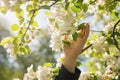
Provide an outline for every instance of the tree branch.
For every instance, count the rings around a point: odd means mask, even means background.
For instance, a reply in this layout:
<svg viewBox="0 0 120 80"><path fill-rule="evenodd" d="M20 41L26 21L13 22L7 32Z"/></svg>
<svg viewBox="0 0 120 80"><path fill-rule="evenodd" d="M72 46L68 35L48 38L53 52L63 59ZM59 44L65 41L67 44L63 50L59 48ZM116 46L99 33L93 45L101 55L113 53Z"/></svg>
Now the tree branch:
<svg viewBox="0 0 120 80"><path fill-rule="evenodd" d="M34 17L36 11L34 11L33 10L32 15L29 22L26 30L23 36L23 40L25 36L30 27L30 25Z"/></svg>
<svg viewBox="0 0 120 80"><path fill-rule="evenodd" d="M103 31L91 30L89 31L96 32L101 32Z"/></svg>
<svg viewBox="0 0 120 80"><path fill-rule="evenodd" d="M49 6L47 7L52 7L54 5L59 1L57 0L55 0L55 2ZM38 9L31 10L33 11L37 11L41 9L41 5Z"/></svg>
<svg viewBox="0 0 120 80"><path fill-rule="evenodd" d="M40 10L41 8L40 6L38 9L30 10L32 11L32 15L29 22L26 30L24 34L23 35L23 41L26 34L30 27L30 25L34 17L36 11ZM55 0L55 2L48 7L51 7L57 3L58 1L59 0Z"/></svg>
<svg viewBox="0 0 120 80"><path fill-rule="evenodd" d="M116 23L113 28L112 35L113 40L114 44L119 51L120 51L120 47L117 45L119 45L118 42L115 37L115 31L117 27L118 23L119 25L120 20L120 18Z"/></svg>
<svg viewBox="0 0 120 80"><path fill-rule="evenodd" d="M82 53L86 50L92 46L92 44L89 45L83 49L81 53Z"/></svg>
<svg viewBox="0 0 120 80"><path fill-rule="evenodd" d="M51 7L57 3L59 1L57 0L54 2L54 3L49 6L50 7Z"/></svg>

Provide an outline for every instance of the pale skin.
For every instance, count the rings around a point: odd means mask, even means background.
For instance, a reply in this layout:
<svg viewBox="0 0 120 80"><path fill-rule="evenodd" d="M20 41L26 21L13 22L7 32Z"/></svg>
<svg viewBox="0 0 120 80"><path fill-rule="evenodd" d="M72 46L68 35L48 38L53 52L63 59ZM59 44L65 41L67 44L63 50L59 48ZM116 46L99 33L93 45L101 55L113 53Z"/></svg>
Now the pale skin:
<svg viewBox="0 0 120 80"><path fill-rule="evenodd" d="M77 37L77 40L73 40L70 44L70 45L69 47L66 43L64 46L64 48L65 58L63 64L66 69L70 72L74 73L75 71L77 57L79 56L86 42L89 35L90 28L88 22L85 26L85 27L86 28L79 33L83 36ZM67 40L66 38L65 40Z"/></svg>

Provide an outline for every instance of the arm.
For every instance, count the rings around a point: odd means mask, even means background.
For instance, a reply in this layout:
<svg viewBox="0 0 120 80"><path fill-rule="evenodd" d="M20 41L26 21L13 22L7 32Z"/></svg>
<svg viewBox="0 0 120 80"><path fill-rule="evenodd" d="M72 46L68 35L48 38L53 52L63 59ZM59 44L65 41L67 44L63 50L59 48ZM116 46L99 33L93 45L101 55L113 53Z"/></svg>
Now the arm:
<svg viewBox="0 0 120 80"><path fill-rule="evenodd" d="M71 46L69 46L65 44L64 47L65 58L62 66L59 72L58 77L57 75L55 80L78 80L78 78L80 74L80 70L76 68L76 62L77 58L81 52L86 42L89 35L89 26L88 22L85 26L85 27L86 28L79 33L83 35L82 36L77 38L77 40L76 41L72 41L71 44ZM67 38L64 39L67 40Z"/></svg>

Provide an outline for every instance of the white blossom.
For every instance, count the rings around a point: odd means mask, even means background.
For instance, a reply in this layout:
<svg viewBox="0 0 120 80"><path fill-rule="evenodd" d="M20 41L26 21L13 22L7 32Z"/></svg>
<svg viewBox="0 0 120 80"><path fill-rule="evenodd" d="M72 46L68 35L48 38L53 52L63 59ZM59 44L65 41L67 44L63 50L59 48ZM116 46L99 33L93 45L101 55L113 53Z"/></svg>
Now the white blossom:
<svg viewBox="0 0 120 80"><path fill-rule="evenodd" d="M54 31L51 36L50 45L50 46L52 49L52 50L56 51L56 52L61 50L62 46L62 39L59 31Z"/></svg>
<svg viewBox="0 0 120 80"><path fill-rule="evenodd" d="M98 76L97 74L97 80L104 80L104 75L103 74L99 74Z"/></svg>
<svg viewBox="0 0 120 80"><path fill-rule="evenodd" d="M97 10L97 9L96 5L89 5L88 10L87 12L91 14L95 13Z"/></svg>
<svg viewBox="0 0 120 80"><path fill-rule="evenodd" d="M109 55L107 55L109 54L105 52L103 55L104 59L107 61L108 61L113 58Z"/></svg>
<svg viewBox="0 0 120 80"><path fill-rule="evenodd" d="M100 63L95 63L95 64L99 70L100 68L101 70L101 66L102 67Z"/></svg>
<svg viewBox="0 0 120 80"><path fill-rule="evenodd" d="M105 42L105 39L107 39L103 36L100 37L96 39L96 40L92 42L93 44L93 46L96 51L96 52L100 53L104 53L106 50L108 46L107 42Z"/></svg>
<svg viewBox="0 0 120 80"><path fill-rule="evenodd" d="M19 78L15 78L12 80L21 80Z"/></svg>
<svg viewBox="0 0 120 80"><path fill-rule="evenodd" d="M120 55L116 60L116 62L114 66L116 67L114 68L119 70L120 68Z"/></svg>
<svg viewBox="0 0 120 80"><path fill-rule="evenodd" d="M81 73L79 80L88 80L88 79L90 76L91 75L87 72L83 72L85 73Z"/></svg>
<svg viewBox="0 0 120 80"><path fill-rule="evenodd" d="M103 30L106 35L110 30L112 30L113 23L108 23L107 26L106 24L104 28L103 26Z"/></svg>
<svg viewBox="0 0 120 80"><path fill-rule="evenodd" d="M12 59L16 59L16 54L14 52L14 45L12 43L8 43L4 45L4 48L8 49L7 50L8 55L9 54Z"/></svg>
<svg viewBox="0 0 120 80"><path fill-rule="evenodd" d="M68 11L69 12L65 11L65 9L60 6L55 6L51 8L51 15L48 17L50 18L48 22L49 27L50 25L49 31L51 35L50 46L52 49L52 50L56 51L60 51L62 49L63 45L62 46L62 41L64 38L63 39L64 35L65 34L72 34L76 32L76 25L75 25L78 20L73 13L72 10L68 10Z"/></svg>
<svg viewBox="0 0 120 80"><path fill-rule="evenodd" d="M53 75L52 68L48 67L43 66L45 67L39 66L38 67L38 71L37 69L36 73L38 80L51 80Z"/></svg>
<svg viewBox="0 0 120 80"><path fill-rule="evenodd" d="M60 19L64 14L65 16L66 12L64 9L65 8L63 8L59 5L55 5L57 6L51 7L51 16L49 17L54 18Z"/></svg>
<svg viewBox="0 0 120 80"><path fill-rule="evenodd" d="M27 72L24 76L23 80L34 80L36 78L36 74L33 70L33 65L31 65L31 66L27 68Z"/></svg>
<svg viewBox="0 0 120 80"><path fill-rule="evenodd" d="M57 58L56 68L57 67L61 67L62 64L64 59L64 55L62 53L59 58Z"/></svg>
<svg viewBox="0 0 120 80"><path fill-rule="evenodd" d="M106 72L109 74L113 73L112 72L113 65L108 65L106 68Z"/></svg>

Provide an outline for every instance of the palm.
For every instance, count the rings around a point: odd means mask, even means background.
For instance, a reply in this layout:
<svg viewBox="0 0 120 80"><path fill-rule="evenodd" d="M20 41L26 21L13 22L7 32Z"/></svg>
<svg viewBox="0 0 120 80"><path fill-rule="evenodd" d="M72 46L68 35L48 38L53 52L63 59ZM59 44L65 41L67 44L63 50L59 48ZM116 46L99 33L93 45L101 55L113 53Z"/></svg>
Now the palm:
<svg viewBox="0 0 120 80"><path fill-rule="evenodd" d="M72 41L70 44L70 46L66 45L64 45L64 51L66 56L69 55L75 57L77 57L82 50L88 37L89 33L89 25L88 22L85 26L85 30L82 30L81 33L83 36L81 37L77 37L77 40Z"/></svg>

